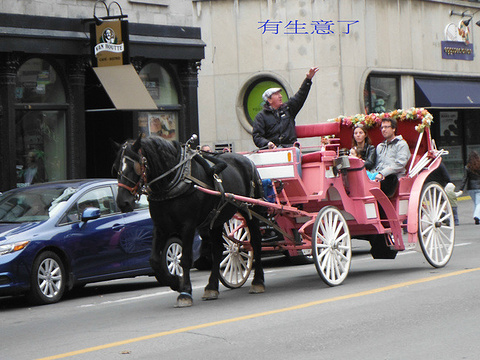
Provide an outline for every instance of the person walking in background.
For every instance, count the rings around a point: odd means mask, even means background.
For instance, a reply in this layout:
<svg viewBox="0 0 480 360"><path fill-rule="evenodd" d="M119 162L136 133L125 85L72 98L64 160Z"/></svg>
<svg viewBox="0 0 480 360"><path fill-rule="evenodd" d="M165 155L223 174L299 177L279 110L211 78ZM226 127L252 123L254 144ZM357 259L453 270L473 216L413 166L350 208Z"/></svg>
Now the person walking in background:
<svg viewBox="0 0 480 360"><path fill-rule="evenodd" d="M454 220L455 226L459 226L458 209L458 205L457 198L463 194L462 190L455 192L455 187L454 183L448 182L445 187L445 191L446 193L452 208L452 211L454 216Z"/></svg>
<svg viewBox="0 0 480 360"><path fill-rule="evenodd" d="M476 225L480 225L480 156L477 152L473 151L468 154L467 163L465 167L465 173L460 188L462 190L467 189L473 201L474 206L473 217Z"/></svg>

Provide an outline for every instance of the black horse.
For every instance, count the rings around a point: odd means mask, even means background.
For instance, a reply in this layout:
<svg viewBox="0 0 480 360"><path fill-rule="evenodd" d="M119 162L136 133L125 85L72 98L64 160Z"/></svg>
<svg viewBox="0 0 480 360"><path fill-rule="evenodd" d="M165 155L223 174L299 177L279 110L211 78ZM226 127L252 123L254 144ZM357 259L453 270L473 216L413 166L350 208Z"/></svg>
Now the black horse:
<svg viewBox="0 0 480 360"><path fill-rule="evenodd" d="M172 289L181 293L177 298L177 307L184 307L193 305L190 275L190 268L192 264L192 248L195 229L200 228L204 233L209 227L212 244L213 262L211 274L202 299L209 300L218 298L219 276L219 268L223 250L222 232L223 226L238 210L237 206L218 196L208 195L195 188L194 184L200 184L215 189L222 189L226 192L246 196L259 198L264 195L259 174L251 161L240 154L228 153L209 155L215 163L226 166L218 176L198 151L191 150L188 144L191 140L183 147L177 141L169 141L157 136L152 136L144 138L140 137L135 141L128 141L120 146L113 168L118 174L118 190L117 203L122 212L133 211L136 197L143 191L148 193L149 209L154 225L153 243L150 260L151 265L157 276L163 278ZM249 293L264 293L264 276L261 261L261 237L258 220L245 214L251 237L251 243L254 254L254 277ZM181 238L183 245L183 252L180 264L183 270L183 276L171 275L163 263L161 254L167 241L173 237ZM220 178L221 182L214 179Z"/></svg>

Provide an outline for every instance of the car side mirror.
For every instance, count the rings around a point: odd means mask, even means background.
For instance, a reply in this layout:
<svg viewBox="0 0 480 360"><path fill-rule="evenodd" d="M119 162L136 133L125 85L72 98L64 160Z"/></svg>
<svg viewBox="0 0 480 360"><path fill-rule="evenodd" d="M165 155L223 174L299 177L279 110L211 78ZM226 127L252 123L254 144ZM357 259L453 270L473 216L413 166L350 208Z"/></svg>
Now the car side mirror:
<svg viewBox="0 0 480 360"><path fill-rule="evenodd" d="M100 209L95 207L88 207L83 211L81 220L82 222L86 222L90 220L97 219L100 217Z"/></svg>

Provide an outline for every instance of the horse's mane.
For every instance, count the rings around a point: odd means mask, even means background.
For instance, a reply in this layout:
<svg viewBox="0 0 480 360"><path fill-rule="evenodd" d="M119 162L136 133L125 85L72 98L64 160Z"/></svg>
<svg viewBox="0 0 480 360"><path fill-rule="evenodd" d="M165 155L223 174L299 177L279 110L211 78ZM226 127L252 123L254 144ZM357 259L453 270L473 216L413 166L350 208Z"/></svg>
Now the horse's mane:
<svg viewBox="0 0 480 360"><path fill-rule="evenodd" d="M179 161L181 153L181 147L179 143L175 141L170 141L158 136L152 135L148 137L142 138L141 142L142 154L146 157L149 171L148 174L155 177L160 175L175 166Z"/></svg>

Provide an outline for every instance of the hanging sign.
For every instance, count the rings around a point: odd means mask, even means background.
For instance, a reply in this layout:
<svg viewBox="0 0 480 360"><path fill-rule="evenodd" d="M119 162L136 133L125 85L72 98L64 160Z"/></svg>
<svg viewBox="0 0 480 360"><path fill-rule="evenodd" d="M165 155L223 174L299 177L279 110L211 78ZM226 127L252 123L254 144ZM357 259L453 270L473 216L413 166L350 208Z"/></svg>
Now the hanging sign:
<svg viewBox="0 0 480 360"><path fill-rule="evenodd" d="M96 67L109 66L115 66L129 64L129 48L128 21L122 20L106 20L99 24L92 24L91 29L91 43L94 66Z"/></svg>
<svg viewBox="0 0 480 360"><path fill-rule="evenodd" d="M474 49L473 45L470 41L470 33L468 25L462 20L457 27L455 24L451 23L446 26L445 31L445 41L441 41L442 59L463 60L471 61L474 60Z"/></svg>

